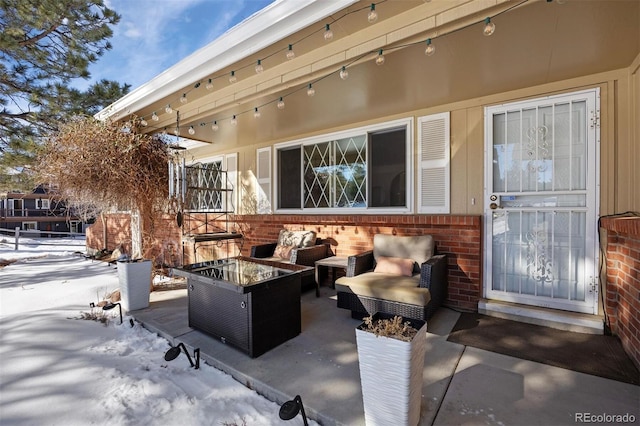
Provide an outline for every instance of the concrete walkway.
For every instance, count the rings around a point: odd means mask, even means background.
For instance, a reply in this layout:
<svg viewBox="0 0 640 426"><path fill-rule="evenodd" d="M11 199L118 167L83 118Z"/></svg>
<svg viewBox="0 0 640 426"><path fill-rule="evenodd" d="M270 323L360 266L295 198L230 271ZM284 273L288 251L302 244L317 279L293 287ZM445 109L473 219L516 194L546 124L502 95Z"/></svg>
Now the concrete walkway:
<svg viewBox="0 0 640 426"><path fill-rule="evenodd" d="M572 425L599 415L634 415L636 424L640 423L640 387L569 370L523 360L449 342L446 338L460 315L456 312L443 307L429 320L420 425L467 425L485 424L508 425ZM147 328L165 337L173 343L183 342L191 348L199 347L204 361L230 374L240 382L279 403L292 399L297 394L301 395L308 416L324 425L365 425L354 328L361 322L351 318L349 311L336 308L335 291L322 286L320 299L311 291L302 294L302 334L254 359L210 336L188 327L187 314L187 290L152 292L150 308L129 313ZM613 423L611 418L603 418L600 424Z"/></svg>

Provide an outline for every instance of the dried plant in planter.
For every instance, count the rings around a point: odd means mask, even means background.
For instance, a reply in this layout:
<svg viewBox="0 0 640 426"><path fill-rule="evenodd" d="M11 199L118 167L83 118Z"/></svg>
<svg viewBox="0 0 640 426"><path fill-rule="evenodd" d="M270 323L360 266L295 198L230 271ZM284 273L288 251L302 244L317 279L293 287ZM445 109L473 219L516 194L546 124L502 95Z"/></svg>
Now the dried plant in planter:
<svg viewBox="0 0 640 426"><path fill-rule="evenodd" d="M404 341L410 341L414 338L418 331L418 330L407 321L403 323L402 321L402 317L398 316L394 316L393 318L372 320L374 318L370 316L363 318L364 326L361 330L373 333L377 336L376 337L380 336L393 338Z"/></svg>
<svg viewBox="0 0 640 426"><path fill-rule="evenodd" d="M46 140L38 157L39 178L57 187L60 193L77 212L84 213L85 218L116 209L132 211L133 216L139 215L141 223L137 237L133 229L134 238L138 238L138 243L134 245L134 255L145 256L144 242L150 240L154 233L154 218L159 212L166 211L168 204L168 163L171 157L168 147L162 139L139 132L139 120L134 119L124 124L97 120L92 117L77 116L60 125L58 131Z"/></svg>

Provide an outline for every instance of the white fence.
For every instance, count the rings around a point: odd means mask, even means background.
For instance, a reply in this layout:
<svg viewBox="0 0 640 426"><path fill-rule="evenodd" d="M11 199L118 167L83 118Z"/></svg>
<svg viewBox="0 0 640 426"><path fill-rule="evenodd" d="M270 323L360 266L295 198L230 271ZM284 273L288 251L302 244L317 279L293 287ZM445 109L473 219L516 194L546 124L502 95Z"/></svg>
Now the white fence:
<svg viewBox="0 0 640 426"><path fill-rule="evenodd" d="M7 243L12 239L16 251L20 249L20 246L41 246L45 245L58 246L63 245L67 247L71 246L76 247L77 245L79 251L84 251L86 246L85 238L85 234L81 233L42 231L35 231L21 230L18 226L14 229L0 228L0 239ZM77 244L73 243L77 239Z"/></svg>

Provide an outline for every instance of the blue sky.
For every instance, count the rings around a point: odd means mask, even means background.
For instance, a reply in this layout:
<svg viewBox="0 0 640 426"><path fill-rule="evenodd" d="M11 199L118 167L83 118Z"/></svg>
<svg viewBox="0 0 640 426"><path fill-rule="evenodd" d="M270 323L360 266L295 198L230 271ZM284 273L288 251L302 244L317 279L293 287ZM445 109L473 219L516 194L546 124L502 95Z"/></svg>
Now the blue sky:
<svg viewBox="0 0 640 426"><path fill-rule="evenodd" d="M106 0L105 4L121 15L120 23L113 28L114 34L110 40L114 48L102 56L99 61L90 67L91 77L89 81L78 82L77 86L83 89L93 82L104 78L130 84L132 91L192 53L214 40L241 21L273 2L273 0Z"/></svg>

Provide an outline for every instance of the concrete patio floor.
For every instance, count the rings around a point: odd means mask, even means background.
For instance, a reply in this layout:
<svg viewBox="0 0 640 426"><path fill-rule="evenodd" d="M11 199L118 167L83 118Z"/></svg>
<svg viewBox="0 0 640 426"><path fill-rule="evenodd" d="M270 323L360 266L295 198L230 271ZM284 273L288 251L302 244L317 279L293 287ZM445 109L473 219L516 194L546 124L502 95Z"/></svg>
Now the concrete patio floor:
<svg viewBox="0 0 640 426"><path fill-rule="evenodd" d="M567 425L580 423L578 416L633 415L636 422L640 421L640 387L624 383L481 350L446 341L460 313L442 307L428 323L427 349L425 361L420 425L466 425L485 424L508 425ZM321 296L317 299L313 290L302 294L302 331L300 335L256 358L252 358L240 351L188 326L187 289L152 292L150 308L129 313L145 327L175 343L183 342L190 348L201 348L201 360L231 375L237 380L271 400L281 403L301 394L307 416L323 425L365 425L354 328L361 322L351 318L349 311L336 308L335 291L328 287L321 287Z"/></svg>

